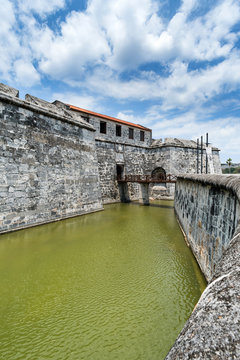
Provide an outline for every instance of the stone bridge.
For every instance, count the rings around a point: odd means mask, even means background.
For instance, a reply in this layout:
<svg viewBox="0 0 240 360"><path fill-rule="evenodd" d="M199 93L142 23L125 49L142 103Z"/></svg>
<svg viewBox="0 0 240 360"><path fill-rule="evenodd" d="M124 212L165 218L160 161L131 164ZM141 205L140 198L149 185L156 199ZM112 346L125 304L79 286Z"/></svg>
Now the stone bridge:
<svg viewBox="0 0 240 360"><path fill-rule="evenodd" d="M132 175L118 176L117 179L119 187L121 201L124 202L129 202L130 200L128 192L128 183L139 183L140 187L140 193L139 202L143 204L144 205L149 205L149 184L153 183L157 184L176 183L177 177L177 176L169 174L158 174L158 176L146 175Z"/></svg>

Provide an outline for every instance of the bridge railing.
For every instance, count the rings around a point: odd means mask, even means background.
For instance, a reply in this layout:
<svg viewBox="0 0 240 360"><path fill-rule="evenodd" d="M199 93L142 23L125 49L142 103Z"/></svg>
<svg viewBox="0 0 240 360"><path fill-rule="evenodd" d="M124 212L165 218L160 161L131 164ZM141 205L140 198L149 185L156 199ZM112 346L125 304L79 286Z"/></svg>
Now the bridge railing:
<svg viewBox="0 0 240 360"><path fill-rule="evenodd" d="M170 174L166 175L164 175L156 177L152 177L151 175L132 175L118 176L117 179L118 182L128 182L147 183L175 183L177 179L178 178L174 175Z"/></svg>

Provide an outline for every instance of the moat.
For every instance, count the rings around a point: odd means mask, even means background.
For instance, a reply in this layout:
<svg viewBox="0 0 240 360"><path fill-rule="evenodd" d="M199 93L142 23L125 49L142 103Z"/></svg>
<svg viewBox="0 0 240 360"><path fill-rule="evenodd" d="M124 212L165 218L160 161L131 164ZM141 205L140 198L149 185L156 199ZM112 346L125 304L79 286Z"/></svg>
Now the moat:
<svg viewBox="0 0 240 360"><path fill-rule="evenodd" d="M148 207L140 206L135 203L107 205L104 211L0 236L0 289L1 293L0 308L0 359L9 359L14 360L51 359L132 360L163 359L166 355L193 309L206 285L205 280L190 250L186 245L174 214L173 203L168 201L158 201Z"/></svg>

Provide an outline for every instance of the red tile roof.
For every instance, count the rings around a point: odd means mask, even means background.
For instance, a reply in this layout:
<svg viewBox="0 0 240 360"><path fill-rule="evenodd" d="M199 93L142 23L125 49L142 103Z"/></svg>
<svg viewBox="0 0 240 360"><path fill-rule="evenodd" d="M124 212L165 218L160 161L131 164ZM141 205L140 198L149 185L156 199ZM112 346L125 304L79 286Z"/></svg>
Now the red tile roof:
<svg viewBox="0 0 240 360"><path fill-rule="evenodd" d="M85 113L87 114L96 116L104 119L109 120L116 122L133 127L135 127L143 130L150 131L151 131L151 129L144 127L138 124L136 124L122 120L112 117L98 113L94 112L81 108L68 104L69 108L72 110Z"/></svg>

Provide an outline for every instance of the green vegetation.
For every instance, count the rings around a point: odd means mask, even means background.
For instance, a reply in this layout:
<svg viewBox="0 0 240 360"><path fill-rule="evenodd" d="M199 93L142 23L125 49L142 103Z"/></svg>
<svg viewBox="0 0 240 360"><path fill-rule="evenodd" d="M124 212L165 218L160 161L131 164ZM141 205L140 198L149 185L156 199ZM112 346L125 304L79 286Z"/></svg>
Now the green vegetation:
<svg viewBox="0 0 240 360"><path fill-rule="evenodd" d="M226 162L229 167L229 174L230 172L230 168L232 164L232 159L230 158L228 158Z"/></svg>
<svg viewBox="0 0 240 360"><path fill-rule="evenodd" d="M240 167L233 167L229 168L226 168L222 170L223 174L240 174Z"/></svg>
<svg viewBox="0 0 240 360"><path fill-rule="evenodd" d="M226 164L228 165L228 168L226 168L222 169L223 174L239 174L240 172L240 166L233 166L236 165L232 163L232 159L230 158L226 160ZM240 164L235 164L238 165Z"/></svg>

